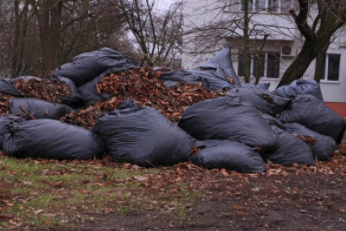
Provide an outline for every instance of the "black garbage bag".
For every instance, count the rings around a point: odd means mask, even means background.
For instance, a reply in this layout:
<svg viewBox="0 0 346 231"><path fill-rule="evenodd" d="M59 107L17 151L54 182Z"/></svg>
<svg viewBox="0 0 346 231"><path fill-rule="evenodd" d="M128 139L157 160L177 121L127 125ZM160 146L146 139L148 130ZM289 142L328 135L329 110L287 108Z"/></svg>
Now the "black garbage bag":
<svg viewBox="0 0 346 231"><path fill-rule="evenodd" d="M197 140L207 140L211 139L224 140L230 140L240 142L252 147L257 147L262 149L260 150L272 149L276 147L276 138L267 122L263 119L258 110L254 107L246 100L237 96L233 96L229 97L222 97L215 99L202 101L189 107L182 115L179 126Z"/></svg>
<svg viewBox="0 0 346 231"><path fill-rule="evenodd" d="M48 102L43 100L31 98L13 98L9 100L10 106L10 113L12 114L19 115L23 115L25 119L30 119L30 116L26 113L28 113L36 118L34 119L39 119L46 118L59 120L61 117L71 112L72 110L69 106L61 104L56 104Z"/></svg>
<svg viewBox="0 0 346 231"><path fill-rule="evenodd" d="M197 76L192 75L188 70L172 70L174 71L170 71L162 73L161 72L160 79L166 86L170 87L178 85L180 81L186 82L192 84L199 84L202 80L202 79L197 77Z"/></svg>
<svg viewBox="0 0 346 231"><path fill-rule="evenodd" d="M173 86L177 85L181 81L186 82L192 84L197 84L202 83L204 87L212 91L220 90L226 88L232 88L234 85L228 80L224 77L220 75L215 73L197 70L174 70L176 71L171 71L162 73L160 76L160 80L164 82L166 86L172 87Z"/></svg>
<svg viewBox="0 0 346 231"><path fill-rule="evenodd" d="M240 172L245 173L260 173L266 171L266 166L261 156L255 151L251 148L243 144L237 142L222 140L207 140L197 142L196 147L201 148L201 149L198 153L191 156L191 161L196 165L210 169L217 168L221 169L223 168Z"/></svg>
<svg viewBox="0 0 346 231"><path fill-rule="evenodd" d="M264 113L261 114L263 118L267 121L269 125L279 127L281 129L286 130L286 127L285 126L281 121L274 117L270 115L266 114L262 114Z"/></svg>
<svg viewBox="0 0 346 231"><path fill-rule="evenodd" d="M306 80L302 79L298 80L294 80L291 84L282 86L277 89L272 93L284 97L293 97L300 94L309 94L314 96L323 101L323 98L321 90L319 85L315 80L311 79Z"/></svg>
<svg viewBox="0 0 346 231"><path fill-rule="evenodd" d="M245 83L241 83L241 87L244 88L258 88L264 90L268 90L270 86L270 83L261 83L254 85L255 84Z"/></svg>
<svg viewBox="0 0 346 231"><path fill-rule="evenodd" d="M274 95L269 91L256 88L234 88L227 91L233 96L239 96L247 100L255 107L260 111L264 113L266 113L275 116L281 112L285 109L292 99L288 98L284 98L280 96Z"/></svg>
<svg viewBox="0 0 346 231"><path fill-rule="evenodd" d="M4 151L12 156L22 158L32 157L35 158L42 158L62 160L83 159L83 160L97 158L101 157L105 150L105 146L99 136L90 132L89 130L73 125L50 119L41 119L37 120L31 120L20 123L7 124L4 136L3 145Z"/></svg>
<svg viewBox="0 0 346 231"><path fill-rule="evenodd" d="M234 70L232 62L231 49L228 45L227 47L225 47L213 57L205 63L199 66L199 68L206 69L214 69L214 71L218 74L222 76L226 76L231 77L234 81L236 86L240 87L242 85L241 84Z"/></svg>
<svg viewBox="0 0 346 231"><path fill-rule="evenodd" d="M292 98L296 96L297 94L298 96L298 94L295 88L289 85L284 85L278 88L275 91L271 92L275 95L276 95L286 98Z"/></svg>
<svg viewBox="0 0 346 231"><path fill-rule="evenodd" d="M344 134L346 125L344 119L324 104L324 102L315 97L311 95L306 94L298 95L278 117L279 120L285 123L295 122L300 124L318 133L332 137L338 144L342 141L342 138Z"/></svg>
<svg viewBox="0 0 346 231"><path fill-rule="evenodd" d="M147 167L151 167L167 165L171 165L187 161L195 140L185 132L155 109L148 107L142 107L130 101L126 101L121 107L111 113L101 117L93 129L93 132L99 134L107 146L109 152L115 162L128 162Z"/></svg>
<svg viewBox="0 0 346 231"><path fill-rule="evenodd" d="M23 96L22 95L17 89L12 79L0 79L0 93L1 93L17 97Z"/></svg>
<svg viewBox="0 0 346 231"><path fill-rule="evenodd" d="M2 149L3 137L4 137L5 129L6 126L11 123L16 123L25 121L24 119L16 116L8 116L6 117L0 117L0 149Z"/></svg>
<svg viewBox="0 0 346 231"><path fill-rule="evenodd" d="M312 153L321 161L328 161L332 155L337 146L335 142L331 137L324 135L320 134L309 129L300 124L296 123L286 123L285 126L287 131L293 134L309 136L315 139L315 141L311 147Z"/></svg>
<svg viewBox="0 0 346 231"><path fill-rule="evenodd" d="M20 76L13 79L14 80L28 80L33 79L38 80L42 80L42 78L41 77L31 76Z"/></svg>
<svg viewBox="0 0 346 231"><path fill-rule="evenodd" d="M120 68L137 66L135 62L131 59L127 57L122 55L118 52L109 48L102 48L96 51L84 53L79 55L75 57L69 62L64 64L52 72L52 76L62 76L73 80L77 87L82 85L93 79L104 72L108 69L113 68Z"/></svg>
<svg viewBox="0 0 346 231"><path fill-rule="evenodd" d="M314 165L314 160L313 155L309 146L305 142L298 138L294 136L290 133L275 126L272 126L272 129L276 135L278 142L278 148L270 152L265 152L263 155L264 159L269 159L271 162L283 165L290 165L295 163L299 164L308 165Z"/></svg>
<svg viewBox="0 0 346 231"><path fill-rule="evenodd" d="M73 107L79 107L83 106L83 102L84 102L78 91L78 90L74 82L70 79L65 77L59 76L57 77L52 77L54 80L55 78L57 79L61 82L67 85L70 89L70 95L66 96L61 99L61 103L69 105Z"/></svg>
<svg viewBox="0 0 346 231"><path fill-rule="evenodd" d="M305 80L303 79L299 79L301 80L296 80L291 83L290 85L295 88L298 93L301 94L309 94L314 96L318 98L323 101L323 98L319 83L312 79Z"/></svg>

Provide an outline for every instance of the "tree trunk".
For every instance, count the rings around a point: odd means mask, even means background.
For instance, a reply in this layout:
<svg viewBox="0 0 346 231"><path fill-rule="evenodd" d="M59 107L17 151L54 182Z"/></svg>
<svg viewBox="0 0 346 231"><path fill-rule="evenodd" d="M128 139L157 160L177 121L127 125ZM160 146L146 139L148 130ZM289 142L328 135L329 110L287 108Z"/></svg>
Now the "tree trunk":
<svg viewBox="0 0 346 231"><path fill-rule="evenodd" d="M63 2L54 0L45 0L42 2L41 17L39 18L40 28L40 33L42 50L43 68L45 76L50 76L51 71L58 67L60 64L61 53L60 48L60 36L61 24L62 10Z"/></svg>
<svg viewBox="0 0 346 231"><path fill-rule="evenodd" d="M244 62L244 73L245 83L250 83L250 73L251 63L250 53L249 30L249 9L248 11L249 4L249 0L243 0L244 12L244 25L243 36Z"/></svg>
<svg viewBox="0 0 346 231"><path fill-rule="evenodd" d="M285 72L281 79L281 80L278 85L277 88L283 85L289 84L293 81L302 77L312 61L316 58L317 54L316 53L316 42L312 41L305 41L305 42L300 53L299 53L295 59Z"/></svg>
<svg viewBox="0 0 346 231"><path fill-rule="evenodd" d="M325 67L326 55L329 45L329 43L328 42L318 54L316 60L316 64L315 71L314 80L319 83L321 78L324 76Z"/></svg>
<svg viewBox="0 0 346 231"><path fill-rule="evenodd" d="M17 0L14 1L14 6L15 28L13 44L12 53L12 59L11 74L17 76L18 73L17 72L18 56L19 36L21 30L20 23L19 5L19 1Z"/></svg>

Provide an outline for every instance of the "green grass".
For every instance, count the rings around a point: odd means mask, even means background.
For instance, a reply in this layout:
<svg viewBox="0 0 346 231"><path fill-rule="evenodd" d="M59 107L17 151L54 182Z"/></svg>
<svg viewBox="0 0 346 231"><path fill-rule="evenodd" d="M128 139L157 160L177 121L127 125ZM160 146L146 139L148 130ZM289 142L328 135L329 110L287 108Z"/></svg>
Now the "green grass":
<svg viewBox="0 0 346 231"><path fill-rule="evenodd" d="M174 207L173 216L178 220L182 222L187 219L188 209L186 203L190 203L202 195L185 189L184 183L164 186L165 190L151 191L145 188L140 181L135 180L133 176L150 174L155 175L160 170L156 169L129 169L115 168L111 166L95 166L85 163L37 161L29 159L24 160L6 157L0 157L0 186L5 185L0 190L0 202L2 196L8 204L0 204L0 215L5 214L13 216L11 220L0 221L0 230L16 229L16 225L19 225L17 230L21 230L21 227L28 226L43 229L53 226L58 229L78 227L83 221L90 220L90 216L102 216L102 214L116 214L123 215L131 213L150 211L166 210L165 205L170 204ZM173 194L169 192L175 188L181 189Z"/></svg>

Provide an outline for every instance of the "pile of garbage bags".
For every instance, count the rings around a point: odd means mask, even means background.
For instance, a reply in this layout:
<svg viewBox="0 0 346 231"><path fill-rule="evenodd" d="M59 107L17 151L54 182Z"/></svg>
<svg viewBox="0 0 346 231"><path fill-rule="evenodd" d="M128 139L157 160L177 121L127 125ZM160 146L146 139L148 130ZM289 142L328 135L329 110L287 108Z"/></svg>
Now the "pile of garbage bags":
<svg viewBox="0 0 346 231"><path fill-rule="evenodd" d="M102 92L97 87L97 83L105 76L139 68L133 60L109 48L103 48L96 51L81 54L54 70L49 78L27 77L0 80L0 94L11 96L7 104L1 105L8 108L8 114L0 116L0 149L12 156L20 158L46 158L63 160L100 158L108 153L115 162L128 162L147 167L155 167L169 165L190 161L197 165L208 168L222 168L249 173L258 173L266 171L266 161L287 166L293 164L314 165L314 159L328 161L343 137L346 127L344 119L324 104L319 84L311 80L298 80L273 92L268 91L269 84L255 85L240 83L232 67L230 48L225 48L214 57L194 70L176 70L163 72L152 78L158 78L168 87L179 86L182 82L194 85L200 85L211 91L223 92L220 97L203 100L186 108L178 122L171 120L149 103L145 106L137 103L132 99L126 99L119 107L112 111L104 111L93 128L89 129L60 121L63 116L75 111L84 110L96 102L105 101L118 96L119 92ZM31 82L26 86L28 79L35 79L35 84L48 84L59 85L59 91L41 90L40 94L30 91ZM170 97L163 97L159 103L166 104ZM155 92L155 94L165 94L165 92ZM201 94L196 87L196 94Z"/></svg>

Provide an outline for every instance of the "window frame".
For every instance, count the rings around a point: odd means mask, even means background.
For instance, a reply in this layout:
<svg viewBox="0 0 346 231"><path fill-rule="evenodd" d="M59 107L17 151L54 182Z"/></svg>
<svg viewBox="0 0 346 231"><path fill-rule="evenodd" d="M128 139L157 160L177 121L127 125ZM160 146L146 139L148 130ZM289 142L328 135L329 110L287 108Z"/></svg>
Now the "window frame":
<svg viewBox="0 0 346 231"><path fill-rule="evenodd" d="M265 8L263 9L257 9L257 1L259 0L252 0L252 3L250 7L249 12L257 12L277 14L289 14L289 12L283 12L282 9L282 1L285 1L283 0L277 0L278 2L277 6L277 10L269 10L269 2L273 0L265 0ZM241 0L229 0L227 1L229 5L228 10L232 12L243 12L243 5ZM291 10L294 6L294 0L286 0L291 2L290 4L290 8Z"/></svg>
<svg viewBox="0 0 346 231"><path fill-rule="evenodd" d="M262 55L264 55L263 66L263 76L260 76L260 78L267 79L273 79L275 80L280 79L280 70L281 56L279 51L263 51L259 54ZM278 63L279 63L277 71L278 72L278 76L276 77L271 76L267 76L268 74L268 58L269 54L273 54L274 56L278 57ZM251 54L250 65L250 75L251 77L255 77L255 65L254 54ZM241 77L243 77L243 75L239 75L240 59L239 60L240 55L244 55L239 53L239 49L238 52L238 58L237 75Z"/></svg>
<svg viewBox="0 0 346 231"><path fill-rule="evenodd" d="M326 82L339 82L340 80L341 59L341 53L327 53L326 55L323 69L324 73L323 74L323 78L321 78L321 81ZM339 57L338 79L336 80L332 80L328 79L329 71L329 56L331 55L335 55Z"/></svg>

